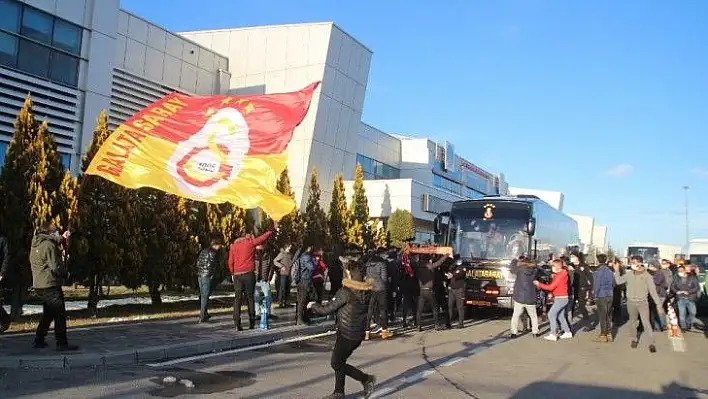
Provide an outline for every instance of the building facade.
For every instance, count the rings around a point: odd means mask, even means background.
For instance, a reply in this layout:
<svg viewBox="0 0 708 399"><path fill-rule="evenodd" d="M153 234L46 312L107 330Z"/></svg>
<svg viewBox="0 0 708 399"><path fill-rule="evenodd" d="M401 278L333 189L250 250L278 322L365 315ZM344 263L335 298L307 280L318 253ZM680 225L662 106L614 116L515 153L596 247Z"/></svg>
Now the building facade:
<svg viewBox="0 0 708 399"><path fill-rule="evenodd" d="M563 193L558 191L554 191L534 189L514 187L510 187L509 191L511 195L534 195L541 199L559 211L563 212L564 202L565 197Z"/></svg>
<svg viewBox="0 0 708 399"><path fill-rule="evenodd" d="M330 22L175 33L120 8L120 0L0 0L0 153L3 158L13 131L13 123L26 95L31 93L37 118L47 121L57 141L65 166L76 173L92 137L97 117L102 110L107 110L111 127L116 126L147 105L165 95L175 91L192 95L229 94L264 94L300 90L316 80L323 83L315 93L307 117L296 130L289 147L289 173L297 201L301 204L305 200L309 178L313 167L319 171L323 206L330 202L333 179L341 172L350 187L357 163L363 165L372 218L386 218L397 208L410 210L416 218L421 242L430 237L434 217L457 200L509 192L504 176L490 173L456 154L452 143L436 143L428 139L390 135L362 122L361 118L373 51Z"/></svg>

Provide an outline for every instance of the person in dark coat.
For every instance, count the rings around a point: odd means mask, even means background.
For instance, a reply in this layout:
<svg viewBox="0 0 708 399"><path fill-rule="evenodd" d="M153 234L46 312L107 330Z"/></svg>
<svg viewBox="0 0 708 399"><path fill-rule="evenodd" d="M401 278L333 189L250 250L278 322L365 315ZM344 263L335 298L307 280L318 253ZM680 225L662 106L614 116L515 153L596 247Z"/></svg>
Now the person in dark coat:
<svg viewBox="0 0 708 399"><path fill-rule="evenodd" d="M577 252L571 255L571 261L575 268L575 271L573 281L573 295L577 305L572 313L573 315L577 311L581 316L585 325L585 331L590 331L594 329L593 323L589 315L587 307L593 291L593 274L589 267L585 262L584 257L582 253Z"/></svg>
<svg viewBox="0 0 708 399"><path fill-rule="evenodd" d="M331 359L331 365L335 373L335 388L331 398L345 398L345 380L348 376L360 382L364 388L364 397L369 398L374 392L376 378L347 363L348 357L361 345L368 327L368 313L373 287L372 281L364 281L364 274L358 263L351 259L340 258L343 265L345 277L342 282L342 288L337 292L332 300L325 304L319 304L310 301L307 306L314 314L323 315L337 312L337 324L336 339Z"/></svg>
<svg viewBox="0 0 708 399"><path fill-rule="evenodd" d="M223 246L223 241L218 237L213 237L209 246L201 250L199 254L195 265L197 274L200 293L200 313L199 322L204 323L209 321L210 317L208 313L208 303L212 288L212 281L216 273L218 265L218 252Z"/></svg>
<svg viewBox="0 0 708 399"><path fill-rule="evenodd" d="M418 330L422 332L422 314L426 304L430 306L432 310L435 325L438 330L443 328L439 325L438 308L438 303L434 289L434 283L436 270L445 262L450 258L447 256L442 256L434 262L432 258L427 256L417 256L414 261L415 267L415 273L420 287L420 291L418 299L417 313L416 317Z"/></svg>
<svg viewBox="0 0 708 399"><path fill-rule="evenodd" d="M448 317L448 322L451 322L453 318L453 312L457 310L458 322L457 326L461 329L464 328L465 310L465 303L466 279L468 268L464 263L460 262L455 264L451 271L447 272L446 276L449 280L448 305L447 305L449 314Z"/></svg>
<svg viewBox="0 0 708 399"><path fill-rule="evenodd" d="M386 249L380 248L366 261L366 278L372 282L373 286L372 298L369 304L368 322L370 326L376 313L378 313L377 321L378 327L373 333L380 332L383 339L389 339L391 334L388 328L387 305L387 288L388 284L387 263L385 257ZM369 340L370 332L367 330L365 339Z"/></svg>
<svg viewBox="0 0 708 399"><path fill-rule="evenodd" d="M531 321L532 333L534 337L539 336L539 324L536 305L537 307L538 290L534 284L538 274L538 270L535 264L524 259L520 259L511 263L511 272L517 277L514 284L513 297L514 305L511 323L511 337L514 338L518 336L518 321L525 311L528 315Z"/></svg>

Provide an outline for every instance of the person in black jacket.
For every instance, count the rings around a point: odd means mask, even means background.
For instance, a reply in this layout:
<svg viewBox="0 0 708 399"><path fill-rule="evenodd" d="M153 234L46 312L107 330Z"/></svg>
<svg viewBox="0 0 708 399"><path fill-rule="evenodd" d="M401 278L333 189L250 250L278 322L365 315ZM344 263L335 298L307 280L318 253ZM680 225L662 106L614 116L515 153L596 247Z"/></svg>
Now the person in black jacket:
<svg viewBox="0 0 708 399"><path fill-rule="evenodd" d="M465 310L465 301L466 279L468 268L467 266L460 262L453 267L445 276L449 279L448 308L449 315L448 318L449 323L453 320L453 312L457 309L458 319L458 328L464 328Z"/></svg>
<svg viewBox="0 0 708 399"><path fill-rule="evenodd" d="M335 373L335 388L331 398L344 398L346 375L358 381L363 385L365 398L369 398L373 394L376 380L375 376L366 374L357 368L347 363L348 358L361 344L368 326L368 312L373 286L371 280L364 281L364 274L357 262L347 258L340 258L344 267L344 273L345 277L342 282L342 288L337 292L332 300L325 304L318 304L314 302L308 303L307 308L317 315L325 315L337 312L337 324L336 339L331 359L331 365Z"/></svg>
<svg viewBox="0 0 708 399"><path fill-rule="evenodd" d="M520 316L526 311L531 319L531 325L532 333L535 337L539 335L539 325L536 305L537 307L538 290L534 284L534 280L536 280L538 275L538 269L535 264L524 259L520 259L511 263L511 271L516 277L513 293L514 307L513 314L511 320L511 337L514 338L518 336L518 321Z"/></svg>
<svg viewBox="0 0 708 399"><path fill-rule="evenodd" d="M0 236L0 284L2 284L7 278L9 270L9 253L7 241L6 237ZM0 295L0 334L8 330L11 323L11 319L9 314L5 310L3 306L4 298Z"/></svg>
<svg viewBox="0 0 708 399"><path fill-rule="evenodd" d="M573 315L577 311L581 316L585 325L585 331L592 331L594 328L593 322L590 318L587 305L593 291L593 274L589 267L584 261L584 257L582 253L573 253L571 256L571 261L576 269L574 274L573 287L574 297L577 302L577 307L572 311Z"/></svg>
<svg viewBox="0 0 708 399"><path fill-rule="evenodd" d="M200 312L199 323L204 323L209 321L210 317L208 313L208 303L212 287L212 280L215 275L218 264L218 252L223 246L222 238L213 237L210 242L210 246L203 249L199 254L195 265L198 279L200 294Z"/></svg>
<svg viewBox="0 0 708 399"><path fill-rule="evenodd" d="M381 332L381 338L386 339L390 338L391 334L388 329L387 304L387 287L388 283L387 264L385 257L386 248L380 248L366 261L366 278L372 282L373 288L372 298L369 304L368 321L370 326L377 311L378 315L377 320L378 328L373 333ZM365 338L367 341L370 337L370 331L366 331Z"/></svg>
<svg viewBox="0 0 708 399"><path fill-rule="evenodd" d="M432 308L434 323L438 330L442 329L439 324L438 309L438 302L436 298L434 289L435 271L450 257L442 256L434 262L432 258L427 256L419 256L417 255L413 262L415 266L415 273L419 283L420 291L418 299L417 314L416 318L418 330L422 332L422 314L426 304Z"/></svg>

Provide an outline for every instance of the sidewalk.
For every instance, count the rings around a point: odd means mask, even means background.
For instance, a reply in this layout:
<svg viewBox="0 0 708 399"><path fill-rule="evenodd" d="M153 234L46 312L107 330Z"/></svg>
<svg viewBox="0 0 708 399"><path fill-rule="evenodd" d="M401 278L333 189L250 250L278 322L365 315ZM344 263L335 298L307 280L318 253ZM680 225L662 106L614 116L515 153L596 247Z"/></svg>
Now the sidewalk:
<svg viewBox="0 0 708 399"><path fill-rule="evenodd" d="M135 365L261 344L294 337L325 332L332 328L333 323L324 319L315 319L312 326L295 326L294 307L282 310L274 309L270 331L261 329L236 331L231 315L214 317L212 323L198 324L194 318L160 321L153 321L104 326L69 329L69 342L80 346L81 351L70 353L59 353L55 351L53 331L49 333L47 340L49 347L42 349L32 349L34 333L24 333L4 335L0 336L0 368L23 368L27 367L50 368L91 367L96 366Z"/></svg>

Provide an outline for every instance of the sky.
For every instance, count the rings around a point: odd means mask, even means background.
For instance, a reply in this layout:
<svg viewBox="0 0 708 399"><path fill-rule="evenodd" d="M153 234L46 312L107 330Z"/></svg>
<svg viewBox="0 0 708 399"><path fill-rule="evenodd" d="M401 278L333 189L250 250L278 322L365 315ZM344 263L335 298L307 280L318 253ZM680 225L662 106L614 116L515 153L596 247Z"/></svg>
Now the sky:
<svg viewBox="0 0 708 399"><path fill-rule="evenodd" d="M511 186L563 191L566 212L594 216L597 224L608 226L608 242L617 249L637 241L681 245L685 244L685 194L682 186L688 186L689 225L691 238L708 238L708 77L708 1L688 0L679 3L637 0L580 2L516 0L502 1L352 1L302 0L298 1L184 0L122 0L122 7L175 32L275 24L332 21L373 51L363 120L383 131L452 141L459 155L490 171L504 173Z"/></svg>

